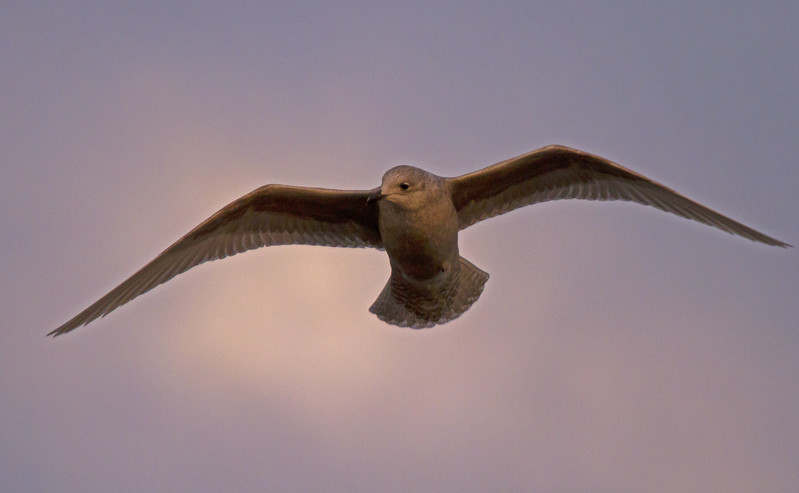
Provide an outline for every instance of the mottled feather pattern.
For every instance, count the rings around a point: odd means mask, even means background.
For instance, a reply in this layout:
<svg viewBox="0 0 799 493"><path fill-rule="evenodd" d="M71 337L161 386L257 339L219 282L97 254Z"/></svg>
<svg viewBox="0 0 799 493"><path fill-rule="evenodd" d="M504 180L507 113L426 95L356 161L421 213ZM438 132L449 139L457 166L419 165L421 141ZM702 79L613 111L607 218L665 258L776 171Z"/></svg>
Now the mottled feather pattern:
<svg viewBox="0 0 799 493"><path fill-rule="evenodd" d="M377 229L376 213L363 206L366 202L367 193L270 185L259 189L233 202L196 227L129 278L85 310L50 334L58 335L102 317L131 300L182 273L205 262L220 259L264 246L298 244L344 247L369 247L382 248ZM336 210L357 209L360 204L362 211L348 220L341 220ZM291 209L286 205L305 200L305 206Z"/></svg>
<svg viewBox="0 0 799 493"><path fill-rule="evenodd" d="M467 199L461 199L461 206L458 211L461 230L482 220L531 204L562 199L609 200L626 200L653 207L718 228L726 232L771 245L784 247L788 245L718 213L654 181L603 158L579 151L558 146L552 146L506 161L472 174L452 179L456 202L460 191ZM483 173L506 173L509 167L515 172L511 175L523 177L513 183L503 182L504 177L496 181L503 184L489 191L481 182L479 194L470 192L469 177L478 177L490 182ZM540 160L545 157L548 166L540 166ZM560 166L553 166L551 162L560 162Z"/></svg>
<svg viewBox="0 0 799 493"><path fill-rule="evenodd" d="M457 232L475 223L535 203L562 199L625 200L647 205L763 243L783 247L791 246L709 209L652 180L598 156L560 146L549 146L455 178L443 178L410 166L398 166L385 173L380 189L353 191L274 185L266 185L232 202L191 231L105 296L50 334L59 335L86 324L197 265L263 246L293 244L385 248L384 239L388 243L393 275L370 310L387 323L418 328L444 323L461 315L479 297L488 275L461 257L458 263Z"/></svg>
<svg viewBox="0 0 799 493"><path fill-rule="evenodd" d="M443 284L433 291L410 285L400 274L393 272L385 287L369 310L385 322L395 325L417 329L427 328L454 320L464 313L480 296L489 275L461 256L457 268Z"/></svg>

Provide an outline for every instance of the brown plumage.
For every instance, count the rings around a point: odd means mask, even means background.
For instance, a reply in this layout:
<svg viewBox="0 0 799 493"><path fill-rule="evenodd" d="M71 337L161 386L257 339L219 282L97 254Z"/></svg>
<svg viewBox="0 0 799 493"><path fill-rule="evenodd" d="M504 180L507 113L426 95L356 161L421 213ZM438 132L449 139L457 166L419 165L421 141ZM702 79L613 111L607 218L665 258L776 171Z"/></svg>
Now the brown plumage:
<svg viewBox="0 0 799 493"><path fill-rule="evenodd" d="M649 205L757 242L783 247L791 246L709 209L645 177L598 156L560 146L549 146L459 177L444 178L410 166L395 166L384 175L381 187L364 191L349 191L276 185L266 185L232 202L185 235L124 282L49 335L61 335L105 315L138 296L201 263L269 245L300 244L349 247L371 247L386 250L393 273L370 310L387 323L418 328L445 323L463 314L480 295L489 275L458 255L458 231L482 220L531 204L558 199L625 200Z"/></svg>

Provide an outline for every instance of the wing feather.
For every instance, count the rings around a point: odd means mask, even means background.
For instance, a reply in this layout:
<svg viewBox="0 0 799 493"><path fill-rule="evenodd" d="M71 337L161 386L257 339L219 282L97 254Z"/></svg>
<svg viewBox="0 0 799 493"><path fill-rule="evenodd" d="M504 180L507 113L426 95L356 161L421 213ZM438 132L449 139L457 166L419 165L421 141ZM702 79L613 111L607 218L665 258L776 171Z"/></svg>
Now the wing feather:
<svg viewBox="0 0 799 493"><path fill-rule="evenodd" d="M366 247L383 248L378 229L376 204L367 202L368 191L348 191L275 185L266 185L230 203L177 241L141 269L75 317L48 334L55 336L63 334L103 316L155 287L200 264L264 246L291 244L302 244L347 247Z"/></svg>
<svg viewBox="0 0 799 493"><path fill-rule="evenodd" d="M758 242L783 247L792 246L766 235L706 207L646 177L603 158L563 146L550 146L501 162L478 171L450 179L454 204L458 212L460 230L480 221L525 206L546 201L562 199L612 200L627 200L654 207Z"/></svg>

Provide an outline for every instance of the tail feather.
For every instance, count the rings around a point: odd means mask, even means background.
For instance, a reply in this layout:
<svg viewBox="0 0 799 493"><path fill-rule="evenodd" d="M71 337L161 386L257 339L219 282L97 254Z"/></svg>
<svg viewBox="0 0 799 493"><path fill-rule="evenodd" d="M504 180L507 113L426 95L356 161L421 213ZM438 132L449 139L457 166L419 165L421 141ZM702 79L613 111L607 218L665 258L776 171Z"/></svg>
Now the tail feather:
<svg viewBox="0 0 799 493"><path fill-rule="evenodd" d="M369 310L387 323L404 327L419 328L426 328L453 320L465 312L480 296L489 275L460 256L458 268L443 285L437 289L425 290L410 284L399 275L393 273L377 299Z"/></svg>

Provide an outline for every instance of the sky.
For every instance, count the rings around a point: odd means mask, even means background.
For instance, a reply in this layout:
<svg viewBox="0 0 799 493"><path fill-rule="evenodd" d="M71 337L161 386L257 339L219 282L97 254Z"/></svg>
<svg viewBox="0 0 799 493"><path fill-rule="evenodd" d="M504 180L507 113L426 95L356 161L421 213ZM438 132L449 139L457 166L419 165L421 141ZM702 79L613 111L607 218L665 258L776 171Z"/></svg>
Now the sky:
<svg viewBox="0 0 799 493"><path fill-rule="evenodd" d="M491 275L481 299L457 321L420 331L388 326L367 311L390 274L384 251L294 246L265 248L195 268L88 326L56 339L45 337L225 204L267 182L351 189L373 189L389 167L414 164L443 176L460 175L545 145L564 144L609 158L780 240L799 245L799 5L795 2L246 2L8 2L0 5L0 490L5 491L336 491L789 492L799 483L799 252L754 243L650 208L622 202L557 201L528 207L470 227L460 234L460 254Z"/></svg>

